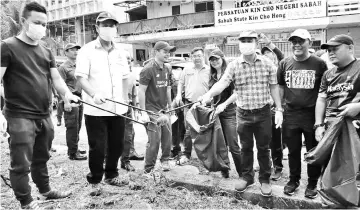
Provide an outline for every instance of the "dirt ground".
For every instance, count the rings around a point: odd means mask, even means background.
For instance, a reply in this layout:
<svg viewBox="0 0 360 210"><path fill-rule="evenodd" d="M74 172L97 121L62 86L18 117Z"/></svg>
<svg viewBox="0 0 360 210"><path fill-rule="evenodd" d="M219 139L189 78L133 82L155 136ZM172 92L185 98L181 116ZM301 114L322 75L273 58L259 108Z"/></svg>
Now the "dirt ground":
<svg viewBox="0 0 360 210"><path fill-rule="evenodd" d="M87 182L85 177L88 172L88 161L72 161L67 158L66 154L65 129L63 125L58 127L54 124L55 132L55 138L53 142L54 147L57 151L51 153L52 157L48 163L50 181L52 188L62 190L69 190L73 193L70 197L59 200L45 200L38 192L36 187L31 180L30 183L34 199L40 200L40 206L49 209L127 209L131 208L138 209L240 209L258 209L262 207L255 206L246 201L233 198L221 193L208 194L207 192L190 191L185 188L179 187L173 188L171 183L160 171L151 176L144 175L142 170L138 170L133 173L129 173L119 167L120 176L129 180L130 184L123 187L116 187L103 184L104 193L96 198L89 195L90 186ZM9 151L7 141L1 141L1 174L2 178L1 183L1 209L19 209L19 203L16 199L10 186L8 167L9 167ZM80 144L80 148L87 149L86 131L84 126L81 132ZM201 173L207 173L203 169L199 169ZM194 165L198 165L196 160L193 160ZM56 122L53 115L54 122Z"/></svg>

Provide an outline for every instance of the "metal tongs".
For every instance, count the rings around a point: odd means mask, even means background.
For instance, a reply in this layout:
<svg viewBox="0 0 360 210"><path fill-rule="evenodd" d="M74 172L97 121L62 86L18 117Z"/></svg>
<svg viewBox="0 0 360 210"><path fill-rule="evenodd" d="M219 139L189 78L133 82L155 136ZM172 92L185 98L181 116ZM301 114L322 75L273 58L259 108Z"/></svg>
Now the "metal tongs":
<svg viewBox="0 0 360 210"><path fill-rule="evenodd" d="M78 103L77 104L80 102L84 104L88 105L101 110L107 112L108 112L117 116L122 117L128 120L135 122L139 124L144 125L144 126L147 130L156 132L157 124L151 121L147 122L143 122L135 120L129 117L122 115L116 113L106 109L100 107L86 102L80 99L78 99ZM122 104L130 107L132 105ZM72 101L71 103L77 103L73 101ZM107 100L109 100L108 98ZM140 109L139 107L138 109Z"/></svg>

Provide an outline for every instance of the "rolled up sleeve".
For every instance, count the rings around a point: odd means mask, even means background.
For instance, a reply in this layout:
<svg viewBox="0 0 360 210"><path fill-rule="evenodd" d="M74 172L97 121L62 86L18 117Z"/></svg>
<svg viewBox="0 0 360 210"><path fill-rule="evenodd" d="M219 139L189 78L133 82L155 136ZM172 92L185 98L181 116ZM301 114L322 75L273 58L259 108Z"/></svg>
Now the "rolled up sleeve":
<svg viewBox="0 0 360 210"><path fill-rule="evenodd" d="M82 48L79 52L77 56L76 66L75 75L77 77L83 77L87 79L89 78L90 70L91 65L90 64L89 56L88 56L85 48Z"/></svg>

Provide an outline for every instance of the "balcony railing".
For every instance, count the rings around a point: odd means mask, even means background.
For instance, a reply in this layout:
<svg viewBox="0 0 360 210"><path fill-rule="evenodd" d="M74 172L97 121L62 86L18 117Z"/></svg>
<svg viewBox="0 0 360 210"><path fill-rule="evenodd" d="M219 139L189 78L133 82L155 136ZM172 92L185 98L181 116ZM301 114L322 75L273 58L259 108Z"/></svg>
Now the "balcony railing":
<svg viewBox="0 0 360 210"><path fill-rule="evenodd" d="M328 3L328 16L339 16L343 15L360 14L360 0L329 0Z"/></svg>
<svg viewBox="0 0 360 210"><path fill-rule="evenodd" d="M135 21L124 23L119 24L118 31L120 35L134 35L152 33L156 33L164 31L190 29L203 26L210 26L214 25L214 11L207 11L205 12L194 13L179 15L158 18L150 19Z"/></svg>

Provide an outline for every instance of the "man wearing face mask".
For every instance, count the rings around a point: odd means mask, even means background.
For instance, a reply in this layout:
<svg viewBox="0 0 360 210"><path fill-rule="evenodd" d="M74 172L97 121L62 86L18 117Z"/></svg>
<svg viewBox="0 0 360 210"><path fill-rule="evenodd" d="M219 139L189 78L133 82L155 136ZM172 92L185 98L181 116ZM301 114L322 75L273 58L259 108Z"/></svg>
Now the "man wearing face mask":
<svg viewBox="0 0 360 210"><path fill-rule="evenodd" d="M75 74L86 94L83 94L84 101L110 111L123 115L128 111L127 107L105 100L110 99L124 103L127 101L128 93L128 84L127 79L130 73L127 61L127 52L114 44L113 39L116 35L117 31L116 27L118 22L114 16L107 12L101 12L96 19L96 29L99 35L97 39L83 46L78 53ZM120 178L118 172L118 162L123 150L124 144L124 137L125 119L93 107L84 105L84 111L85 123L88 137L89 147L89 167L90 171L87 175L87 179L93 188L89 195L96 196L102 194L100 183L105 173L105 183L111 185L122 186L128 183ZM107 156L105 159L105 147Z"/></svg>
<svg viewBox="0 0 360 210"><path fill-rule="evenodd" d="M279 63L278 74L278 82L280 86L281 95L283 96L285 104L284 124L282 132L284 142L287 146L289 151L289 157L290 179L284 188L284 193L288 195L293 195L295 191L299 186L299 181L301 177L301 161L302 135L304 135L307 152L317 145L314 129L315 117L315 106L322 76L327 69L326 63L321 59L316 56L309 53L309 49L311 46L311 35L306 29L297 29L291 35L289 39L292 45L294 55L284 59ZM321 173L321 167L311 165L307 165L308 183L305 193L305 197L314 199L317 195L317 185L318 179Z"/></svg>
<svg viewBox="0 0 360 210"><path fill-rule="evenodd" d="M0 46L1 52L1 69L0 80L3 80L5 97L5 105L0 116L0 133L1 135L7 131L10 135L9 141L10 157L10 180L16 199L20 201L22 208L31 209L35 209L39 208L38 203L32 199L28 176L31 172L32 179L42 195L50 199L64 198L69 196L70 192L63 192L50 189L47 161L51 158L49 153L54 135L54 129L50 114L50 105L52 101L52 84L64 100L65 104L69 105L71 100L77 102L79 98L72 94L62 79L55 65L55 59L50 50L39 43L39 41L45 34L47 19L47 13L46 8L36 2L30 2L25 5L21 13L20 19L22 27L22 30L18 36L9 38L2 41ZM78 106L71 103L71 106Z"/></svg>
<svg viewBox="0 0 360 210"><path fill-rule="evenodd" d="M244 192L248 187L254 184L253 156L254 136L256 140L256 144L258 151L257 156L260 168L259 175L259 180L261 184L261 192L263 196L272 196L272 191L270 183L271 165L269 146L271 139L271 123L272 118L270 108L270 94L276 105L275 123L279 128L282 123L282 110L276 74L276 67L269 59L257 54L255 50L258 42L258 34L254 31L243 31L239 37L240 42L239 45L241 56L229 64L224 74L221 78L202 98L202 103L207 103L212 97L220 94L229 85L234 82L237 95L237 131L239 135L241 147L242 172L240 181L235 185L235 189L240 192Z"/></svg>
<svg viewBox="0 0 360 210"><path fill-rule="evenodd" d="M197 47L192 50L191 54L193 63L193 65L185 67L181 73L178 85L177 96L174 101L179 105L182 100L182 92L184 86L185 98L185 105L197 101L199 97L206 93L209 89L210 67L205 64L204 52L203 48ZM192 140L190 134L190 129L185 120L185 129L186 129L184 137L184 151L179 161L179 165L184 164L190 160L192 149ZM184 110L184 118L189 108L187 106Z"/></svg>

